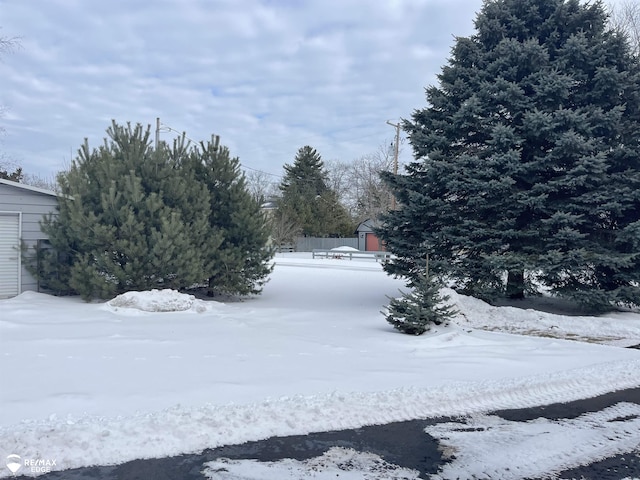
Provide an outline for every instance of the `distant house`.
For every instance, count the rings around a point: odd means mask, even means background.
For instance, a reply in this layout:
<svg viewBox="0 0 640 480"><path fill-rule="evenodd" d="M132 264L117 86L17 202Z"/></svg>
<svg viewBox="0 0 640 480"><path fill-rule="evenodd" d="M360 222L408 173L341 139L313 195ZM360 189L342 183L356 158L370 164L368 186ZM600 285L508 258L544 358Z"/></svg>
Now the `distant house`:
<svg viewBox="0 0 640 480"><path fill-rule="evenodd" d="M364 251L384 251L386 250L383 244L377 237L373 231L373 229L380 226L380 222L372 219L366 219L357 226L356 233L358 240L358 249Z"/></svg>
<svg viewBox="0 0 640 480"><path fill-rule="evenodd" d="M21 256L22 243L32 251L34 246L47 240L40 227L40 222L45 214L56 213L57 201L57 196L55 192L3 179L0 179L0 298L8 298L29 290L38 291L38 282L27 270L23 264Z"/></svg>

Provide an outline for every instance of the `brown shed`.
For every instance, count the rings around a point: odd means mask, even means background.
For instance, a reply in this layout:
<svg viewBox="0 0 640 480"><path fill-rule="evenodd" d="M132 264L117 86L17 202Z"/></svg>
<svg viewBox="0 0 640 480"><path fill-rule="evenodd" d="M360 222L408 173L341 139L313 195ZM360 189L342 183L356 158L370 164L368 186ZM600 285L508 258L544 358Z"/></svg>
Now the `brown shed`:
<svg viewBox="0 0 640 480"><path fill-rule="evenodd" d="M380 226L380 222L372 219L366 219L357 226L356 233L358 240L358 249L364 251L384 251L386 250L382 242L378 238L373 231L373 229Z"/></svg>

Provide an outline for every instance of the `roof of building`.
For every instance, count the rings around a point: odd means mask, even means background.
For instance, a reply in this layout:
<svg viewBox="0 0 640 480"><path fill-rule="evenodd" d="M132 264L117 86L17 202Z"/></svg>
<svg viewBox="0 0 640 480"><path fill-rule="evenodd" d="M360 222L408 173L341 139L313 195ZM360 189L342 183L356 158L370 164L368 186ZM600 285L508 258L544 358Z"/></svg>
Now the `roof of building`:
<svg viewBox="0 0 640 480"><path fill-rule="evenodd" d="M54 192L54 191L32 186L4 179L0 179L0 184L4 184L10 186L38 193L51 196L58 197L58 193Z"/></svg>
<svg viewBox="0 0 640 480"><path fill-rule="evenodd" d="M358 224L357 231L360 227L364 227L375 228L380 227L382 224L379 220L368 218Z"/></svg>

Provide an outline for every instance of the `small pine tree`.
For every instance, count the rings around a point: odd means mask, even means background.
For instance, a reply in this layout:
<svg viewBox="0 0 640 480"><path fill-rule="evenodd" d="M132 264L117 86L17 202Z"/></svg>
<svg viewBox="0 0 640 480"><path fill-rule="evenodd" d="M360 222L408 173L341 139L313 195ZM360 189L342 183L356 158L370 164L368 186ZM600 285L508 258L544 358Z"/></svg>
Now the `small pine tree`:
<svg viewBox="0 0 640 480"><path fill-rule="evenodd" d="M397 330L410 335L420 335L429 330L431 325L440 325L456 314L454 307L447 303L450 297L440 295L440 284L434 279L421 274L419 280L415 284L412 292L402 292L402 298L390 298L390 303L385 313L386 319Z"/></svg>

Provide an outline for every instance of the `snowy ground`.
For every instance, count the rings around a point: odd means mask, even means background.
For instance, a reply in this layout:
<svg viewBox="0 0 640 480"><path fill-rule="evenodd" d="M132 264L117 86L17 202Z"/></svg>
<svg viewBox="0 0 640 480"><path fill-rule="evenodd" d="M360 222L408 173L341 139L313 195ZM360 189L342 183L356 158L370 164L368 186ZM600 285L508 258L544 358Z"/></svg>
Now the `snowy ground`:
<svg viewBox="0 0 640 480"><path fill-rule="evenodd" d="M165 292L129 295L109 304L87 304L76 298L59 298L28 292L0 304L0 460L13 453L57 470L96 464L118 464L132 459L168 456L278 435L290 435L437 416L471 415L470 421L495 422L492 432L453 435L454 428L445 424L428 432L449 447L466 451L449 466L451 476L480 464L497 479L520 456L536 467L553 469L575 465L571 451L583 461L602 455L602 442L616 454L634 450L640 445L640 413L634 404L619 404L615 411L562 423L529 422L518 425L483 415L491 410L526 407L573 400L640 385L640 351L620 347L640 344L640 313L620 313L603 317L570 317L508 307L495 308L474 299L449 293L461 313L454 324L415 338L395 332L379 312L404 284L385 275L377 263L365 260L312 260L309 255L279 254L272 277L261 297L237 303L208 302ZM342 472L341 478L362 478L362 469L372 468L368 478L386 478L391 467L368 453L335 449L310 462L266 465L248 461L207 466L209 478L288 478L282 472L294 472L292 478ZM546 459L525 452L548 449L549 442L568 454ZM415 478L415 472L395 471L396 478ZM0 478L12 475L0 464ZM525 464L519 478L529 475ZM527 441L513 443L514 435ZM580 437L585 447L574 447ZM387 472L376 477L376 467ZM628 421L615 421L620 415Z"/></svg>

